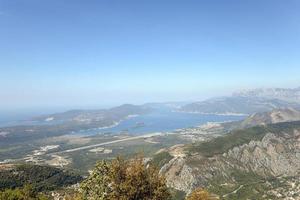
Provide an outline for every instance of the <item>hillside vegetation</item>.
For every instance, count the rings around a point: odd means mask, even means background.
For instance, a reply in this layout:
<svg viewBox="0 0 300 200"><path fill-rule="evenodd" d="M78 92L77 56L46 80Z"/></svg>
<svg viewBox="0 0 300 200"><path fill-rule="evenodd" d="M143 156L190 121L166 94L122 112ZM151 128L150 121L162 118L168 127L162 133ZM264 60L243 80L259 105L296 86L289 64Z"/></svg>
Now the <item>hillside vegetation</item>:
<svg viewBox="0 0 300 200"><path fill-rule="evenodd" d="M209 141L194 143L187 146L186 150L192 153L197 152L204 156L209 157L219 154L222 154L235 147L238 146L249 143L251 141L255 141L260 140L268 133L273 133L278 135L282 134L283 131L287 132L291 132L295 129L300 128L300 121L296 121L294 122L285 122L281 123L258 126L245 129L234 130L230 133L220 137L215 138Z"/></svg>
<svg viewBox="0 0 300 200"><path fill-rule="evenodd" d="M31 185L35 191L47 191L70 185L75 184L82 180L81 176L74 172L48 166L31 165L27 164L20 164L22 165L17 165L5 167L3 164L1 169L0 167L0 190L9 189L13 189L23 187L27 184L31 184Z"/></svg>

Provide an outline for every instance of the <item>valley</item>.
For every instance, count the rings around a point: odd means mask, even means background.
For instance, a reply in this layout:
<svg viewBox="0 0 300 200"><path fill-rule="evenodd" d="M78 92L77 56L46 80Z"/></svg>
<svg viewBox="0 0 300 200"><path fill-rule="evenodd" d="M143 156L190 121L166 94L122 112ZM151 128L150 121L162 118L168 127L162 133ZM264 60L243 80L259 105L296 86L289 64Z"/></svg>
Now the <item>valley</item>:
<svg viewBox="0 0 300 200"><path fill-rule="evenodd" d="M180 107L170 107L163 104L136 106L133 112L131 104L119 107L114 111L114 115L121 116L119 122L114 125L101 125L99 115L84 114L80 111L78 123L78 111L35 118L42 121L67 120L57 124L23 125L1 128L0 166L30 165L37 166L47 166L70 171L74 170L82 176L87 176L98 160L112 160L119 156L130 160L138 154L144 156L146 162L152 163L160 168L160 174L165 175L167 186L171 189L178 200L198 187L206 188L215 198L227 200L260 199L284 199L289 200L300 195L299 176L299 151L300 113L294 101L293 106L288 103L283 107L278 105L274 109L264 108L265 112L236 112L244 114L225 113L209 114L194 113L179 111ZM59 186L63 190L54 194L59 196L66 191ZM82 120L82 116L89 116L91 120Z"/></svg>
<svg viewBox="0 0 300 200"><path fill-rule="evenodd" d="M119 154L132 155L138 152L143 152L148 155L162 148L181 143L187 143L196 140L204 140L222 134L223 128L218 126L218 122L229 121L236 121L244 118L244 116L225 116L213 115L191 114L172 112L172 108L161 104L154 107L149 105L145 106L136 106L126 105L114 108L114 115L119 116L122 114L123 119L113 127L102 127L94 128L96 123L92 122L81 124L67 122L71 120L79 113L70 112L35 118L42 120L48 119L67 120L61 124L43 125L22 125L10 127L4 127L0 128L2 135L0 138L0 162L4 163L17 162L26 162L38 164L50 164L55 166L68 167L78 167L85 170L92 167L97 160L113 157ZM80 161L75 154L86 155L85 162ZM104 146L103 152L89 150ZM86 166L81 165L86 162ZM91 120L95 118L90 116ZM94 113L94 111L88 111Z"/></svg>

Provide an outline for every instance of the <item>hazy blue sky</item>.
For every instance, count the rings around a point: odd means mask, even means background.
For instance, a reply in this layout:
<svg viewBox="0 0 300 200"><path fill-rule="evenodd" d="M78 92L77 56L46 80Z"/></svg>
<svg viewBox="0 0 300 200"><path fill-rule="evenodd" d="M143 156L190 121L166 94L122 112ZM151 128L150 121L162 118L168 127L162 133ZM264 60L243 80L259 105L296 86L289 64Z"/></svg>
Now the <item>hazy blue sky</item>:
<svg viewBox="0 0 300 200"><path fill-rule="evenodd" d="M98 106L125 103L139 103L155 101L195 100L213 96L227 94L237 89L260 87L296 87L300 85L300 0L294 0L134 0L0 0L0 108L58 106Z"/></svg>

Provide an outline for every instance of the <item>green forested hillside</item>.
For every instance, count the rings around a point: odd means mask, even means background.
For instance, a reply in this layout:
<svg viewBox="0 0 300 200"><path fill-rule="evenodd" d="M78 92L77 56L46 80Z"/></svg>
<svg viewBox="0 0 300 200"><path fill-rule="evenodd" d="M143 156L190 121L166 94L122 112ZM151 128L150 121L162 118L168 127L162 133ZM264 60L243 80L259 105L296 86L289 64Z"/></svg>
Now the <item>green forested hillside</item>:
<svg viewBox="0 0 300 200"><path fill-rule="evenodd" d="M37 191L53 190L63 186L71 185L77 183L82 180L81 176L74 172L48 166L33 165L25 164L20 165L16 165L7 167L0 168L0 190L8 189L12 189L25 186L27 184L31 184L34 190Z"/></svg>

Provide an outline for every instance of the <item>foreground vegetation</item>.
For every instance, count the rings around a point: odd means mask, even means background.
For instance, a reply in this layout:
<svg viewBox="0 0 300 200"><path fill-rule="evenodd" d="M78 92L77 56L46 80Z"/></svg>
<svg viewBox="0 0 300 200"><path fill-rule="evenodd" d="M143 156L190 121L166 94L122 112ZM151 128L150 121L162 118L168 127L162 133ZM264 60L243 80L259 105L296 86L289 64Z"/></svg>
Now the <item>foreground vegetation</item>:
<svg viewBox="0 0 300 200"><path fill-rule="evenodd" d="M119 157L110 162L102 161L97 164L95 168L91 174L87 179L82 182L81 187L82 195L82 199L94 199L113 200L118 199L139 200L143 200L162 199L166 200L171 199L170 193L166 185L166 182L164 177L160 175L158 169L151 165L146 165L142 157L138 157L132 160L127 161Z"/></svg>
<svg viewBox="0 0 300 200"><path fill-rule="evenodd" d="M26 185L22 188L10 189L3 190L5 191L0 191L0 200L47 200L48 198L43 194L39 193L33 189L34 188L30 185Z"/></svg>
<svg viewBox="0 0 300 200"><path fill-rule="evenodd" d="M10 166L6 169L0 170L0 190L8 189L23 188L26 184L30 184L33 190L38 192L45 191L54 190L59 188L77 183L82 180L82 177L76 173L72 171L68 171L53 167L47 166L33 165L25 164L16 165L11 167Z"/></svg>
<svg viewBox="0 0 300 200"><path fill-rule="evenodd" d="M81 182L79 189L72 189L70 193L62 197L68 200L152 200L160 200L183 199L183 195L167 187L165 177L159 174L158 168L152 163L145 163L143 157L138 156L133 159L128 160L118 157L110 161L99 161L93 170L87 178ZM49 195L49 191L80 181L82 179L52 167L29 165L19 165L12 169L6 169L1 171L0 194L0 200L44 200L53 199ZM186 198L188 200L210 200L207 191L199 189Z"/></svg>

